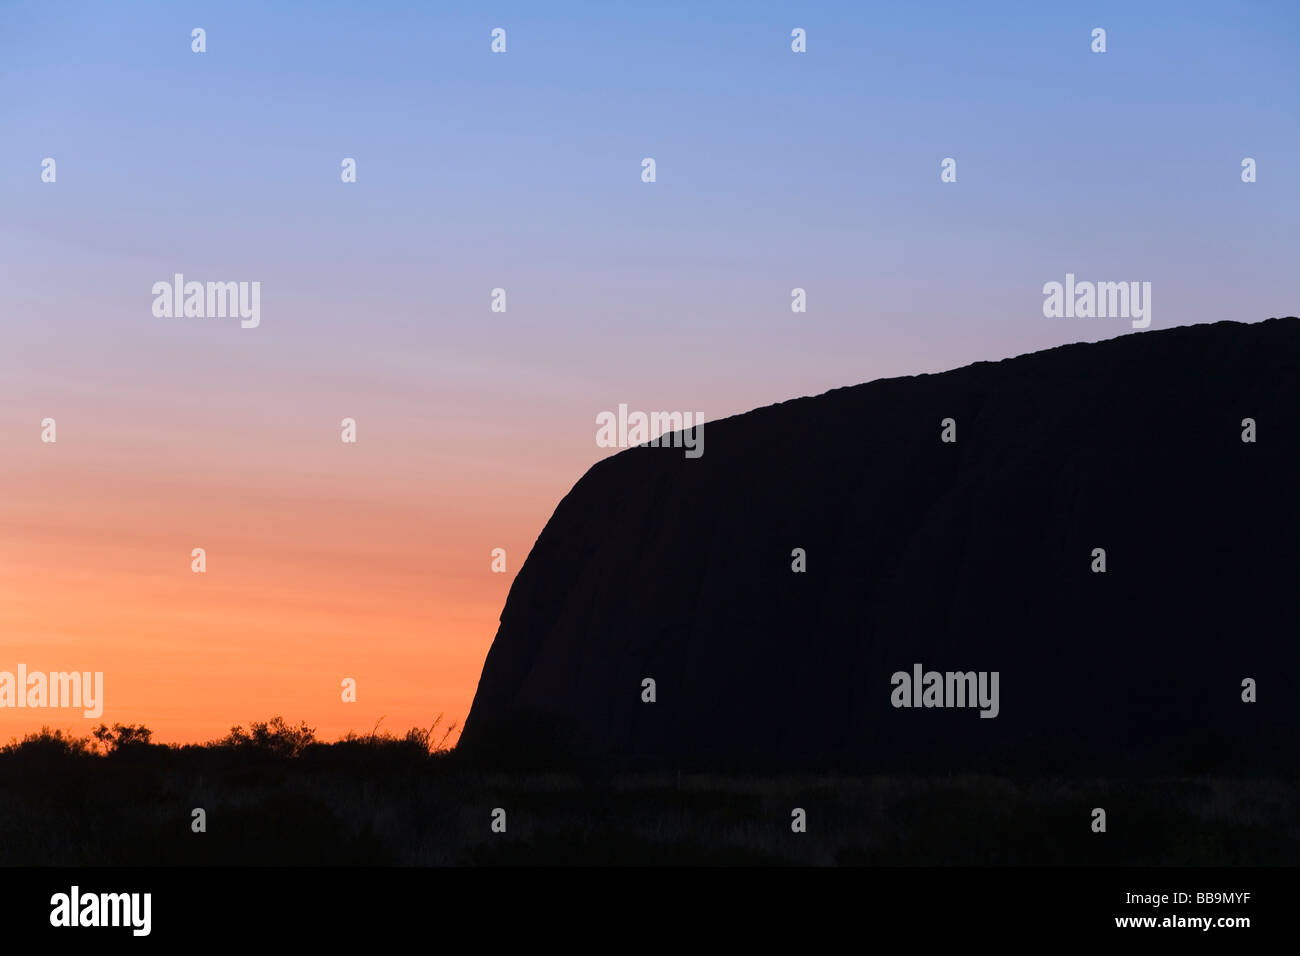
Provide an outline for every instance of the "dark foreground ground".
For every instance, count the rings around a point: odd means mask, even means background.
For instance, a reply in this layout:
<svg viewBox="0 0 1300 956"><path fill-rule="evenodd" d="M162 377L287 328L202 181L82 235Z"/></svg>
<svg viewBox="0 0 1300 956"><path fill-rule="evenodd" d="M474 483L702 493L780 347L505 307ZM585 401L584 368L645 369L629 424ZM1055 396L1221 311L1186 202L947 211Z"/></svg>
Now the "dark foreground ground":
<svg viewBox="0 0 1300 956"><path fill-rule="evenodd" d="M428 735L361 737L323 745L287 727L200 747L173 748L108 737L99 743L46 734L0 750L0 865L390 864L394 865L559 864L994 865L1006 864L1244 866L1300 864L1300 801L1296 779L1214 774L1121 779L1042 776L653 773L608 775L573 772L508 774L470 765L453 752L431 752ZM796 806L807 811L807 833L791 832L791 813ZM1107 811L1107 832L1092 832L1093 808ZM191 832L194 808L206 810L206 833ZM493 810L505 809L506 832L492 832Z"/></svg>

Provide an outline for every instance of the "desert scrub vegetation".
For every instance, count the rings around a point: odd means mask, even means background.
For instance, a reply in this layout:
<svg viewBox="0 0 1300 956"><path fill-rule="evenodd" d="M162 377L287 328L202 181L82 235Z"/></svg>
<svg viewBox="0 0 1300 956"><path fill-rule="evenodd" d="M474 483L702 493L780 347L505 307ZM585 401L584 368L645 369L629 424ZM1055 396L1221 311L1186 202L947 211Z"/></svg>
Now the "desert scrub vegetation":
<svg viewBox="0 0 1300 956"><path fill-rule="evenodd" d="M438 721L402 734L378 729L321 742L311 726L278 718L242 725L206 744L175 746L155 743L146 726L114 724L82 735L46 728L0 747L0 865L622 865L1300 865L1300 789L1291 777L1207 773L1118 777L1019 773L726 772L523 769L469 762L448 745L454 730ZM1102 839L1090 831L1090 810L1105 806L1111 831ZM508 813L508 831L494 834L489 826L495 807ZM807 833L790 832L793 807L807 811ZM206 812L206 833L190 828L195 807Z"/></svg>

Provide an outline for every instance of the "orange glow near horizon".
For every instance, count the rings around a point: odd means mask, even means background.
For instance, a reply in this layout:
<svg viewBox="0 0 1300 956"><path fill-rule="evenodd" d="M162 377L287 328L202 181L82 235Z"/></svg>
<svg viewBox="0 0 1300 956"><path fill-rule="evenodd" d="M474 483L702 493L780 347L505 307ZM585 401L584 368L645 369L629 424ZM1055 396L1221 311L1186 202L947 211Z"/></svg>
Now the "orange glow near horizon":
<svg viewBox="0 0 1300 956"><path fill-rule="evenodd" d="M71 524L75 511L26 539L22 566L4 569L8 589L0 623L8 637L0 670L87 670L104 672L104 722L146 723L160 740L189 743L222 735L231 725L281 715L293 722L304 719L326 738L375 725L399 732L443 718L463 723L511 576L489 573L489 550L468 526L440 526L440 552L422 554L416 546L428 516L406 520L384 508L348 502L301 502L280 514L233 505L205 515L206 534L168 532L175 508L141 493L114 501L112 516L99 515L81 531ZM0 737L7 739L46 724L82 732L98 724L75 710L0 709ZM207 553L207 573L191 572L190 539L201 539ZM482 573L447 566L450 554L478 557ZM346 676L358 681L358 702L343 703L340 684ZM522 557L518 544L506 550L516 564ZM356 552L342 552L339 543L351 541ZM208 498L214 489L193 489Z"/></svg>
<svg viewBox="0 0 1300 956"><path fill-rule="evenodd" d="M382 431L362 418L359 443L345 446L334 428L323 428L314 450L220 436L211 447L204 426L160 449L160 436L124 436L108 427L86 436L87 412L60 414L56 444L42 444L29 421L25 441L9 441L0 556L0 671L102 671L106 706L98 719L71 708L0 708L0 742L48 726L85 734L101 722L145 723L160 742L200 742L224 735L232 726L281 715L292 724L304 719L324 740L374 727L399 733L435 720L463 725L512 578L564 488L546 505L498 462L487 462L496 481L483 480L483 462L442 461L436 485L425 485L428 470L416 442L404 451L384 446ZM490 571L493 547L507 549L507 574ZM206 549L207 572L191 571L191 551ZM357 681L357 702L342 702L342 680ZM460 440L458 454L474 450Z"/></svg>
<svg viewBox="0 0 1300 956"><path fill-rule="evenodd" d="M230 387L218 362L194 360L195 387L176 390L177 368L148 369L142 384L114 369L80 368L81 382L10 379L13 399L0 408L4 495L0 496L0 672L103 672L105 708L99 717L85 718L82 708L0 708L0 744L47 726L86 735L101 723L145 724L159 743L198 743L223 737L233 726L276 717L313 726L320 740L384 729L398 734L434 723L464 725L512 581L556 505L595 460L612 452L594 445L596 400L564 389L527 403L502 394L493 401L462 401L462 416L452 415L432 384L373 371L371 388L339 398L290 363L275 378ZM340 441L342 417L358 420L357 444ZM57 442L42 443L40 423L48 415L56 420ZM492 572L492 550L506 549L507 573ZM193 548L206 549L206 573L191 571ZM357 702L342 701L343 679L356 679ZM218 407L210 396L230 393Z"/></svg>

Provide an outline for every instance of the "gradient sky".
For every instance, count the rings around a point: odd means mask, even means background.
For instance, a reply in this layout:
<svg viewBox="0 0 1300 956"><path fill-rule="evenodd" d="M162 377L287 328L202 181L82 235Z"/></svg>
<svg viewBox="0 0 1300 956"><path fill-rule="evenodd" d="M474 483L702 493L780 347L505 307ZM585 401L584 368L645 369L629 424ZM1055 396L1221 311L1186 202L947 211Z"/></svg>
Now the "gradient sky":
<svg viewBox="0 0 1300 956"><path fill-rule="evenodd" d="M858 3L263 4L0 3L0 670L103 670L107 721L146 722L162 741L203 740L277 713L326 735L464 719L511 580L557 502L596 459L595 414L618 408L702 411L709 420L829 388L1132 333L1124 319L1044 319L1042 284L1065 277L1152 282L1153 329L1294 314L1300 202L1300 8L1293 3L898 4L893 12ZM179 272L194 280L261 281L262 326L245 331L233 320L154 318L150 286ZM79 710L0 710L0 741L47 724L88 731ZM507 29L508 53L489 53L491 28ZM358 420L358 444L339 441L341 418ZM507 289L508 313L489 312L490 289ZM492 548L506 548L509 574L490 573ZM791 314L790 289L807 289L808 313ZM341 158L357 159L358 183L340 183ZM208 573L190 573L191 548L207 549ZM58 444L40 442L42 418L58 420ZM808 53L790 52L791 28L807 29ZM957 159L958 182L940 183L940 160ZM1108 30L1108 53L1088 49L1095 26ZM1240 182L1244 156L1257 159L1258 183ZM58 182L40 182L42 158L57 159ZM207 53L189 51L194 26L207 29ZM358 702L340 701L342 678L358 680ZM644 156L657 159L657 183L640 182Z"/></svg>

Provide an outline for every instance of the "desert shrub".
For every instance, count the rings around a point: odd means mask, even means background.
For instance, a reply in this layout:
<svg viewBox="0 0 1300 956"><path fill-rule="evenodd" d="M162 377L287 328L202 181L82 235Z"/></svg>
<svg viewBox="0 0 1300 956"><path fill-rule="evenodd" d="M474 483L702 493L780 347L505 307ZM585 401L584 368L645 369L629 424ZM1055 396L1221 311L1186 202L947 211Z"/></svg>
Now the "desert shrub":
<svg viewBox="0 0 1300 956"><path fill-rule="evenodd" d="M0 750L2 754L29 757L47 757L52 758L90 756L97 752L97 747L91 737L74 735L71 731L54 730L44 725L39 732L26 734L21 740L14 738Z"/></svg>
<svg viewBox="0 0 1300 956"><path fill-rule="evenodd" d="M276 757L297 757L309 746L315 742L315 730L302 721L297 728L287 724L282 717L277 716L268 721L252 722L246 732L241 725L235 725L226 737L214 742L216 746L232 749L253 751Z"/></svg>
<svg viewBox="0 0 1300 956"><path fill-rule="evenodd" d="M91 734L108 753L118 752L136 748L142 748L151 746L152 731L143 724L137 725L115 723L111 729L102 723Z"/></svg>

